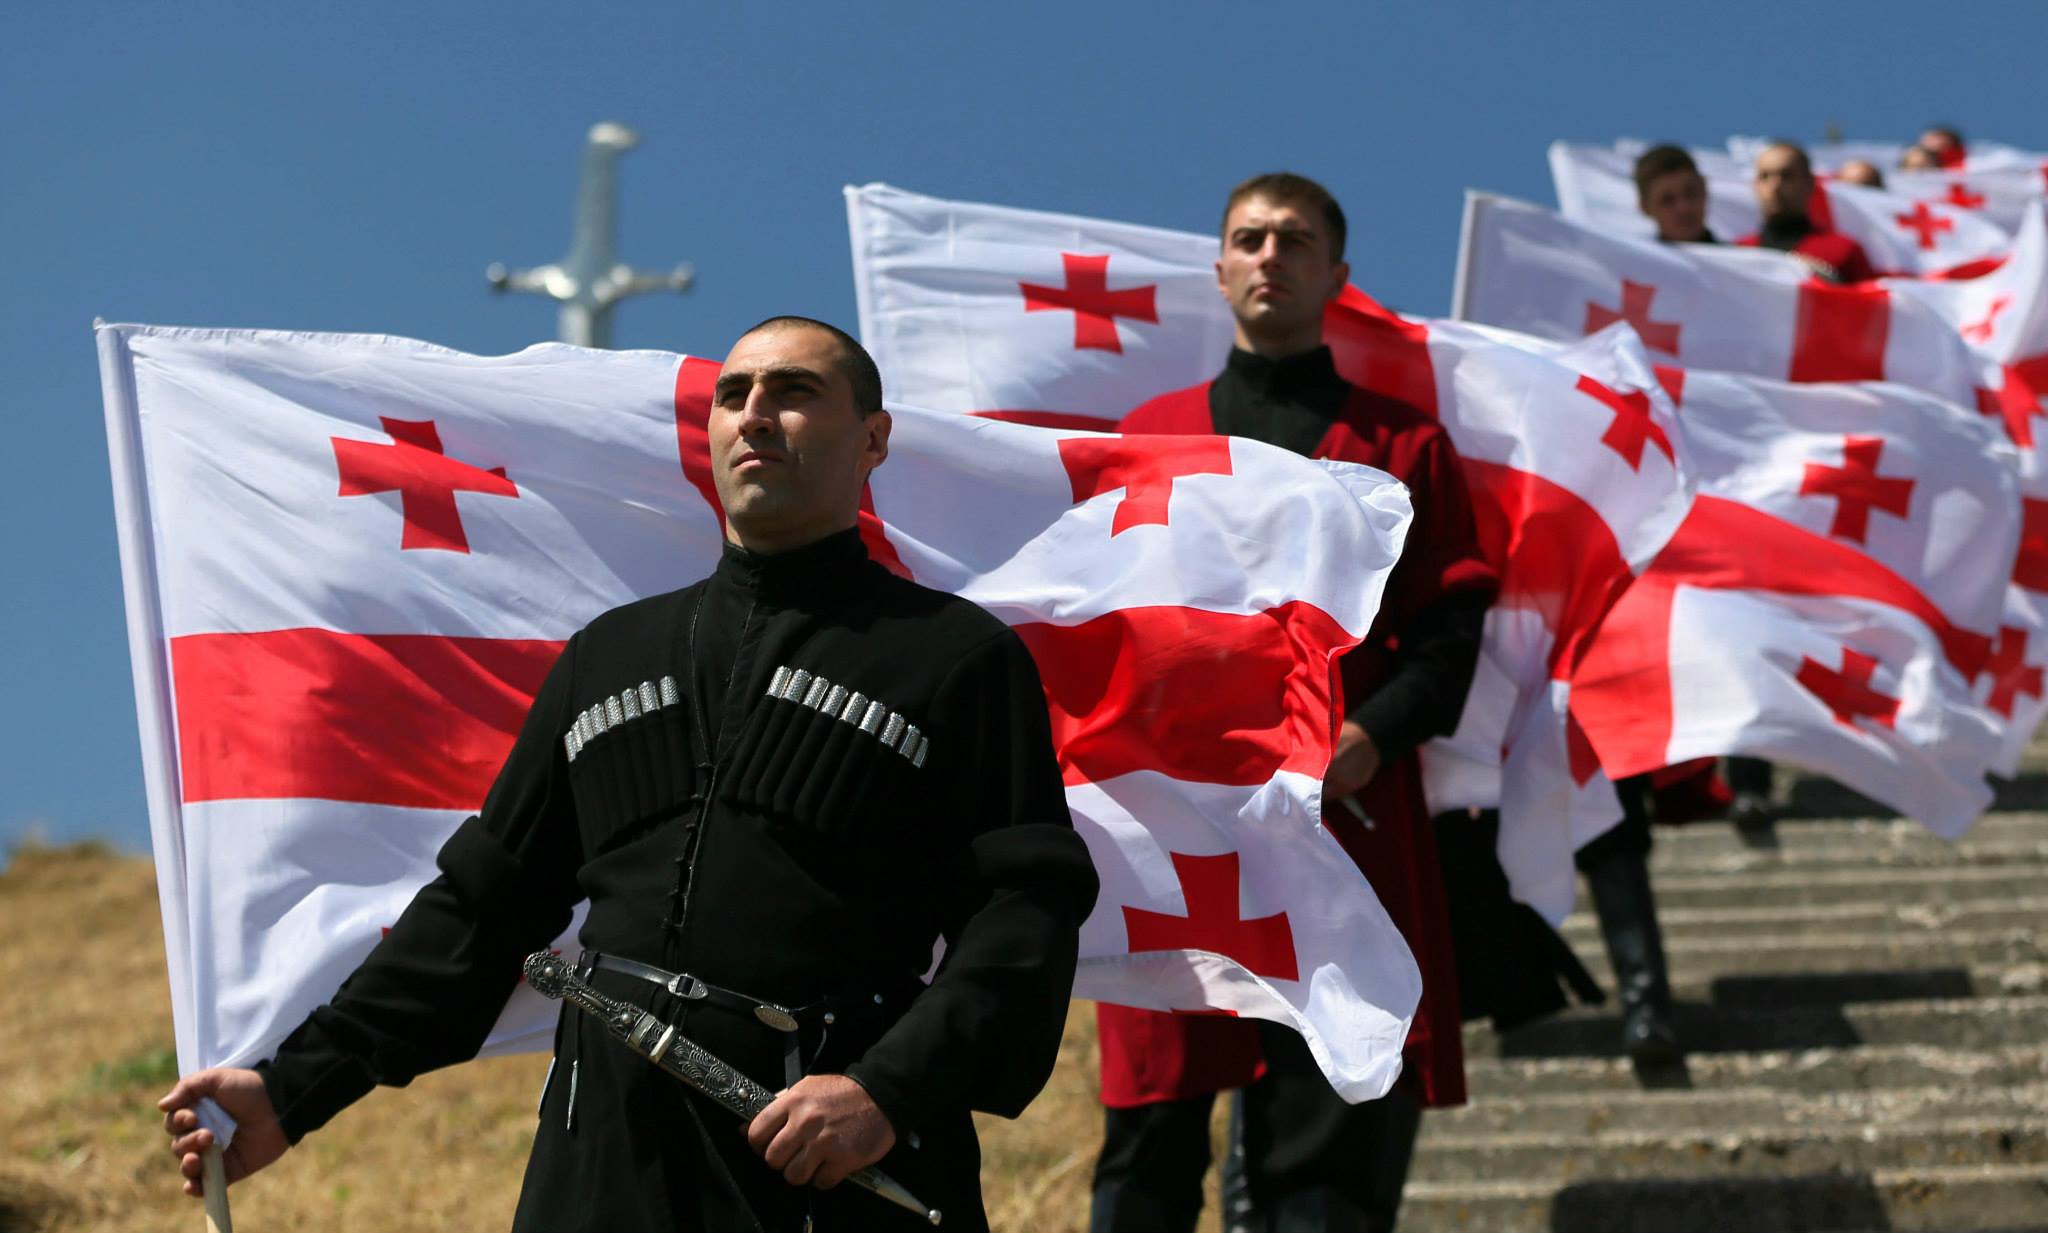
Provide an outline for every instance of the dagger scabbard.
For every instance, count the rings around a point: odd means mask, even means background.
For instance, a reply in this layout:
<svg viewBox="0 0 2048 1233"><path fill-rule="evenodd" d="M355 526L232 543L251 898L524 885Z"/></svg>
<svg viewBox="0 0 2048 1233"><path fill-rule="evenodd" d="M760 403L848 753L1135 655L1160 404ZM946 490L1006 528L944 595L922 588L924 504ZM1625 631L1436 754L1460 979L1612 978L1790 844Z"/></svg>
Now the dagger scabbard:
<svg viewBox="0 0 2048 1233"><path fill-rule="evenodd" d="M604 1025L608 1033L637 1054L742 1119L749 1122L775 1099L772 1091L693 1042L651 1014L627 1002L602 993L576 975L571 965L550 951L540 951L528 957L523 968L527 984L544 997L565 1001ZM941 1212L928 1207L880 1169L871 1165L849 1174L846 1180L921 1216L936 1227L941 1221Z"/></svg>

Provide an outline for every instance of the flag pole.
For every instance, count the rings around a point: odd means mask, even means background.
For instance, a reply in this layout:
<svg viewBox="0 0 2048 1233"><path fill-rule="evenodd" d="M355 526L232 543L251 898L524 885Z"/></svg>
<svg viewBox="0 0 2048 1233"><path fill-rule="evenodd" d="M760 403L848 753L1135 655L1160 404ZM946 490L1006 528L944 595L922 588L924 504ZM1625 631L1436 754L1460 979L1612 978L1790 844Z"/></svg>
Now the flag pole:
<svg viewBox="0 0 2048 1233"><path fill-rule="evenodd" d="M217 1142L206 1147L201 1155L203 1196L208 1233L232 1233L232 1222L229 1208L228 1187L222 1151Z"/></svg>

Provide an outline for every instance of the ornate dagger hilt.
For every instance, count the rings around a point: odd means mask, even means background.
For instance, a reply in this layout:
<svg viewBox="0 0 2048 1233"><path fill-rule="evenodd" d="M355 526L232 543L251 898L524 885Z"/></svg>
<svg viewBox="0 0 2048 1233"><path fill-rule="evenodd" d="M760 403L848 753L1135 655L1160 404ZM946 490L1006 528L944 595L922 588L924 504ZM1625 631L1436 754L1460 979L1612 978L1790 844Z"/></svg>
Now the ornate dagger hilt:
<svg viewBox="0 0 2048 1233"><path fill-rule="evenodd" d="M572 966L550 950L530 954L523 967L527 984L543 997L565 1001L604 1025L608 1033L642 1057L742 1119L750 1121L772 1102L775 1093L687 1038L649 1012L602 993L576 975ZM941 1224L942 1212L928 1207L880 1169L871 1165L849 1174L846 1180L921 1216L935 1226Z"/></svg>

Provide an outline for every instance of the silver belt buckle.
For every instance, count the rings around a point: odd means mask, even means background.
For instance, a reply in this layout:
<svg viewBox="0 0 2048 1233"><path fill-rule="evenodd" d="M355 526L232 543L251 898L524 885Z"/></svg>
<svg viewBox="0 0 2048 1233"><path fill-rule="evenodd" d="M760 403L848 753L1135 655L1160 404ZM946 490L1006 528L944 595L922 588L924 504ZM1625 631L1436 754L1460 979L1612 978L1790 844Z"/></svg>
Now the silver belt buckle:
<svg viewBox="0 0 2048 1233"><path fill-rule="evenodd" d="M689 1000L704 999L708 994L708 987L701 981L687 973L678 973L669 980L666 987L672 995Z"/></svg>

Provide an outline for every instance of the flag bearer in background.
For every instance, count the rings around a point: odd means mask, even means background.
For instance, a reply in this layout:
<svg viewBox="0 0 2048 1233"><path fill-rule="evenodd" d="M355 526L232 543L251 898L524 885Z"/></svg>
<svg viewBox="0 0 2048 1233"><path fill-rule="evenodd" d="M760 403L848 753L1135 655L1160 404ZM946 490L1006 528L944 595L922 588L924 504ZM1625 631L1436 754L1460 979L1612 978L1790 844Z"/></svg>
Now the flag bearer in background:
<svg viewBox="0 0 2048 1233"><path fill-rule="evenodd" d="M1452 731L1461 713L1497 578L1481 553L1458 460L1442 427L1411 405L1351 386L1339 377L1322 338L1323 307L1346 286L1345 217L1330 193L1311 180L1283 172L1251 178L1231 193L1224 212L1217 282L1236 319L1236 349L1215 381L1156 398L1133 411L1120 428L1131 433L1217 433L1255 438L1308 456L1366 463L1390 472L1410 488L1416 518L1371 632L1341 663L1347 713L1324 786L1323 820L1357 863L1407 940L1423 972L1424 989L1397 1086L1381 1100L1350 1106L1335 1094L1292 1029L1260 1020L1164 1014L1106 1005L1100 1008L1106 1137L1095 1180L1092 1225L1095 1230L1192 1230L1199 1212L1213 1096L1220 1089L1245 1087L1239 1124L1252 1227L1297 1230L1391 1229L1423 1107L1464 1101L1458 985L1438 859L1414 750L1423 740Z"/></svg>
<svg viewBox="0 0 2048 1233"><path fill-rule="evenodd" d="M1738 244L1776 249L1798 256L1818 278L1834 283L1860 283L1876 278L1876 272L1860 244L1846 236L1819 227L1810 217L1809 208L1816 182L1804 147L1789 141L1775 141L1757 155L1752 184L1763 221L1759 232L1738 239Z"/></svg>
<svg viewBox="0 0 2048 1233"><path fill-rule="evenodd" d="M1079 928L1096 895L1096 873L1068 812L1039 675L1018 634L972 603L899 579L869 558L855 524L867 475L887 457L890 422L874 362L853 338L818 321L778 317L742 336L721 370L707 430L728 545L708 580L608 611L568 641L481 809L440 850L440 871L343 986L254 1070L216 1068L185 1077L160 1104L186 1179L195 1179L212 1132L199 1129L192 1104L211 1096L240 1123L227 1159L229 1181L260 1169L370 1089L473 1056L518 980L522 959L559 936L578 900L589 899L578 969L600 992L638 1006L780 1095L747 1125L662 1072L577 1009L564 1006L515 1230L798 1230L928 1228L924 1218L838 1182L876 1161L956 1230L985 1229L972 1109L1016 1116L1051 1073L1073 985ZM946 955L928 987L919 980L943 935Z"/></svg>
<svg viewBox="0 0 2048 1233"><path fill-rule="evenodd" d="M1707 184L1690 154L1680 146L1666 144L1653 147L1637 158L1633 171L1641 212L1656 224L1658 241L1665 243L1718 243L1706 223L1708 199Z"/></svg>

